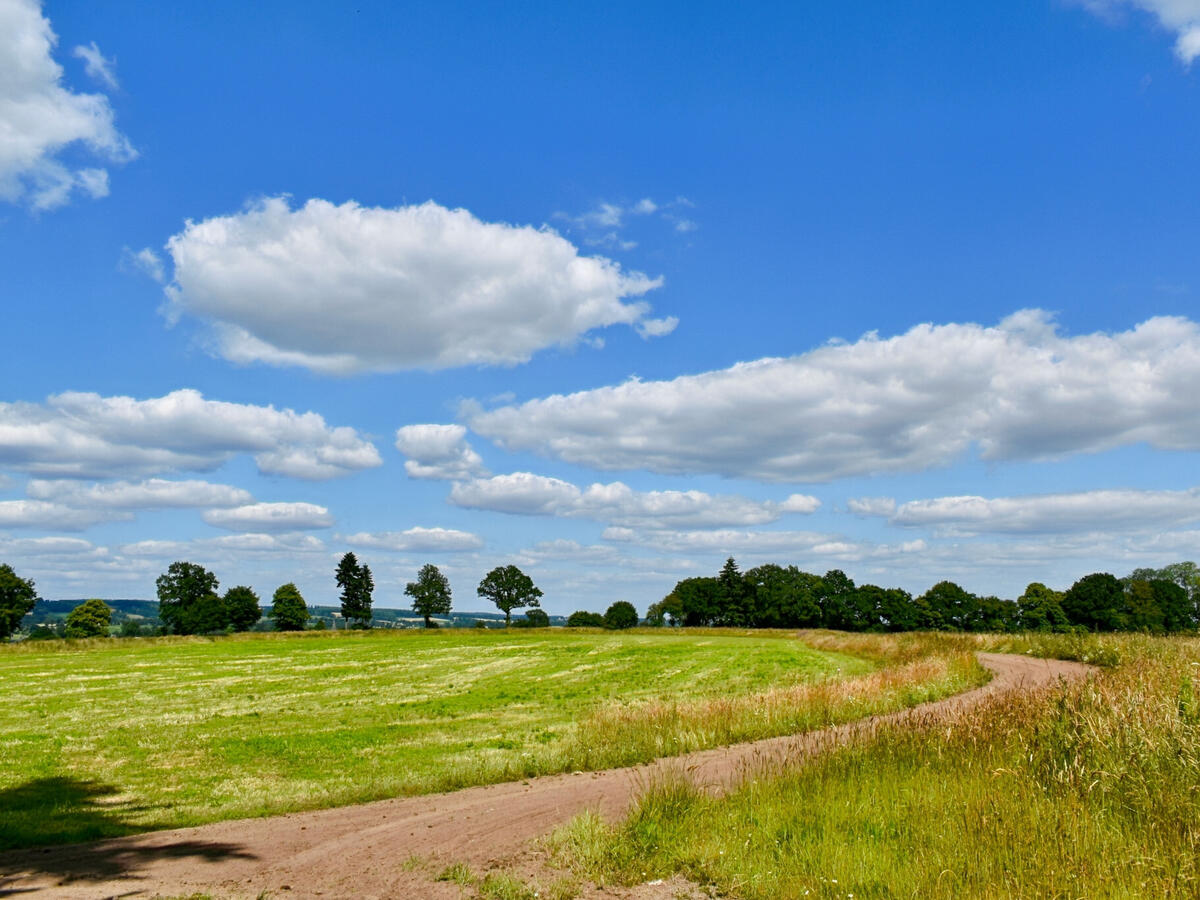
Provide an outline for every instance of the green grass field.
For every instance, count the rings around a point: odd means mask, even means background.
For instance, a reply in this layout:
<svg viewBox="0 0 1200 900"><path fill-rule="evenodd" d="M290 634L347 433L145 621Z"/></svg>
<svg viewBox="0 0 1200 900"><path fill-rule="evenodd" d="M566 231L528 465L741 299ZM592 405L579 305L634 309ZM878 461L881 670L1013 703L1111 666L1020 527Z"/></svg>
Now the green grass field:
<svg viewBox="0 0 1200 900"><path fill-rule="evenodd" d="M1200 891L1200 639L1116 635L1073 637L966 637L980 648L1090 661L1104 666L1094 678L1037 696L1013 695L994 701L954 727L888 729L783 775L749 772L745 786L720 800L681 780L650 788L627 820L612 827L585 815L556 836L557 857L580 878L632 884L679 873L730 898L1005 898L1196 897Z"/></svg>
<svg viewBox="0 0 1200 900"><path fill-rule="evenodd" d="M817 650L786 634L658 633L442 631L240 636L13 645L0 651L0 848L61 842L238 817L331 806L575 769L608 767L732 741L793 731L912 703L962 688L980 676L963 663L916 661L898 645L872 654Z"/></svg>

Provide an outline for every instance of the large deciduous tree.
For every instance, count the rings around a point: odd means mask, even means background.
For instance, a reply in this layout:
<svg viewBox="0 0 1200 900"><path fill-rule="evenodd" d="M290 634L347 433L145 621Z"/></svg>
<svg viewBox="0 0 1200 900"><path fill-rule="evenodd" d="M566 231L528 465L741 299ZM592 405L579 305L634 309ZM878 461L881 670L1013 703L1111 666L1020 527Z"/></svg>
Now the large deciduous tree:
<svg viewBox="0 0 1200 900"><path fill-rule="evenodd" d="M435 564L426 564L419 571L417 581L408 583L405 589L405 594L413 598L413 610L424 618L425 627L429 628L431 624L431 617L435 615L445 615L451 611L452 593L448 580Z"/></svg>
<svg viewBox="0 0 1200 900"><path fill-rule="evenodd" d="M20 578L8 564L0 564L0 640L8 639L19 627L21 620L33 609L37 599L33 580Z"/></svg>
<svg viewBox="0 0 1200 900"><path fill-rule="evenodd" d="M74 608L66 617L65 637L70 638L108 637L112 613L110 608L102 599L89 599Z"/></svg>
<svg viewBox="0 0 1200 900"><path fill-rule="evenodd" d="M506 628L511 624L511 610L528 606L536 607L540 606L539 599L544 593L535 586L531 578L514 565L496 567L487 574L480 583L477 589L477 595L491 601L505 614L505 622Z"/></svg>
<svg viewBox="0 0 1200 900"><path fill-rule="evenodd" d="M216 593L219 583L215 575L199 565L184 561L176 561L169 566L167 572L157 578L156 585L159 602L159 617L170 630L178 634L193 634L224 629L228 623L223 603Z"/></svg>
<svg viewBox="0 0 1200 900"><path fill-rule="evenodd" d="M348 552L341 559L336 571L336 582L341 591L341 610L343 616L352 627L369 628L372 617L372 595L374 587L373 577L368 566L359 563L354 553Z"/></svg>
<svg viewBox="0 0 1200 900"><path fill-rule="evenodd" d="M1093 573L1078 580L1063 596L1061 607L1072 624L1081 625L1092 631L1107 631L1120 630L1126 627L1128 619L1126 611L1127 605L1123 584L1110 573Z"/></svg>
<svg viewBox="0 0 1200 900"><path fill-rule="evenodd" d="M622 630L635 627L638 623L638 615L635 607L627 601L615 601L604 614L604 624L606 628L614 630Z"/></svg>
<svg viewBox="0 0 1200 900"><path fill-rule="evenodd" d="M227 591L224 597L224 602L230 625L237 631L246 631L253 627L262 617L259 596L248 586L235 586Z"/></svg>
<svg viewBox="0 0 1200 900"><path fill-rule="evenodd" d="M282 631L298 631L303 630L309 618L309 613L304 599L294 583L287 583L277 588L273 596L272 617L275 623L276 628Z"/></svg>

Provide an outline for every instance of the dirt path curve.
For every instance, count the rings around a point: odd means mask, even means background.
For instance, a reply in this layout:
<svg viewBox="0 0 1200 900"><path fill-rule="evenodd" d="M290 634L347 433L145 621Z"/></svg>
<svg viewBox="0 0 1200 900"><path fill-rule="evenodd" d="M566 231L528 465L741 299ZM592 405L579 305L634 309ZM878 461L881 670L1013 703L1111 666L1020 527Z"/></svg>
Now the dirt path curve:
<svg viewBox="0 0 1200 900"><path fill-rule="evenodd" d="M266 818L220 822L199 827L156 832L93 843L0 854L0 897L19 895L72 898L180 896L201 892L220 897L255 897L265 891L274 898L327 897L388 898L460 896L456 885L432 882L431 875L452 862L468 862L478 870L492 860L507 858L585 809L612 818L623 814L640 788L657 772L685 768L693 778L717 791L734 781L748 765L802 758L888 723L950 718L997 694L1033 689L1086 676L1092 668L1082 664L1010 655L979 653L979 660L995 674L989 685L953 697L859 722L811 733L725 747L629 768L556 776L340 808ZM404 865L414 855L426 861L421 867Z"/></svg>

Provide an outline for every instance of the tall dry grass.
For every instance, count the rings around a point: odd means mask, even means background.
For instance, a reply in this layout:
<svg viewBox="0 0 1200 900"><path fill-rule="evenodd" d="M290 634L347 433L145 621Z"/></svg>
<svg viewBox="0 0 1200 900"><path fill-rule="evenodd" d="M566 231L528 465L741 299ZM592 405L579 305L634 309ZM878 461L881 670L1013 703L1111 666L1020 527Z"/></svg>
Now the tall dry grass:
<svg viewBox="0 0 1200 900"><path fill-rule="evenodd" d="M953 722L910 728L892 727L784 773L752 772L739 790L716 799L679 778L650 788L625 822L612 827L587 816L572 824L556 840L559 856L593 879L631 883L678 873L731 897L1063 897L1200 897L1200 639L1127 636L1099 637L986 637L966 639L983 649L1033 651L1107 663L1092 679L1031 694L995 698Z"/></svg>

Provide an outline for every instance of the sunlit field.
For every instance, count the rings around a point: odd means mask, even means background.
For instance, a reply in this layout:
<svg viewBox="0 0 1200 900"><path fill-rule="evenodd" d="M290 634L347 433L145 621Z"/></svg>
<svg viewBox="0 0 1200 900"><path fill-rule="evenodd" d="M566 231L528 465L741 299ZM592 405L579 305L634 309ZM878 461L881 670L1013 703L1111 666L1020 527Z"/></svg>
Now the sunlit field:
<svg viewBox="0 0 1200 900"><path fill-rule="evenodd" d="M559 863L592 880L633 883L680 874L725 896L750 898L1031 897L1183 897L1200 893L1200 639L1115 636L965 637L979 648L1090 661L1101 666L1094 678L1035 694L1012 694L990 701L953 726L893 727L782 774L751 771L740 789L716 799L680 778L649 789L626 821L611 826L586 815L558 833L553 843Z"/></svg>
<svg viewBox="0 0 1200 900"><path fill-rule="evenodd" d="M443 631L278 634L13 645L0 649L0 846L10 847L79 840L149 829L331 806L571 770L608 767L716 745L801 730L912 704L964 688L985 678L969 656L951 646L934 659L900 639L883 639L844 652L832 646L817 650L788 633L539 631Z"/></svg>

